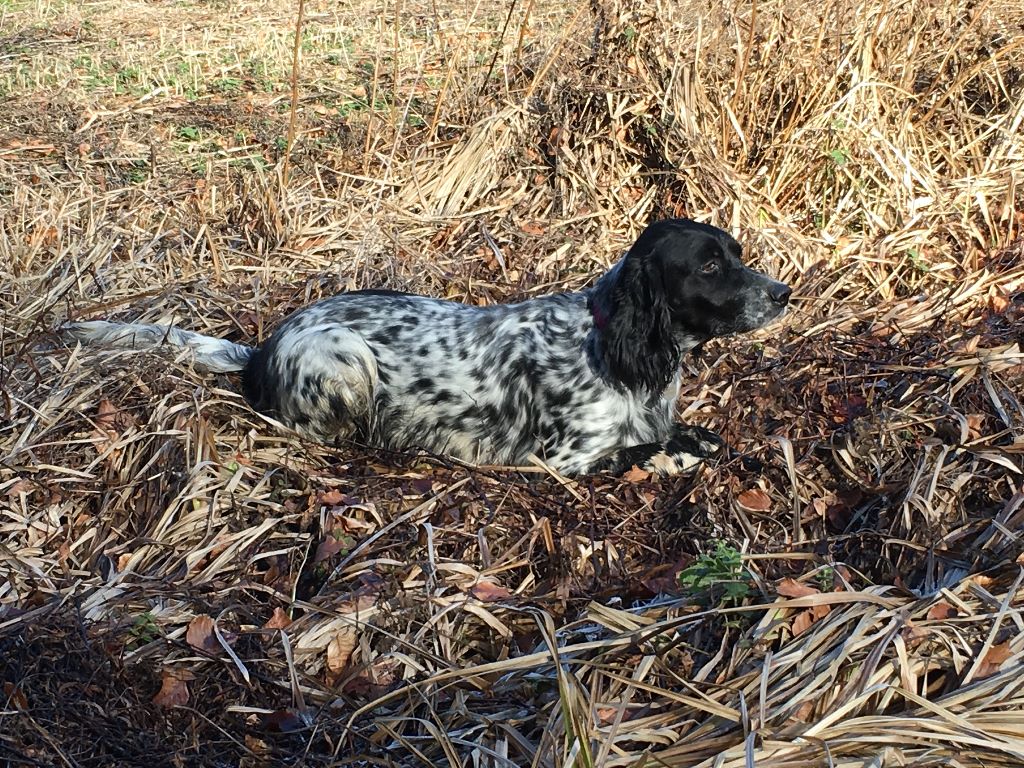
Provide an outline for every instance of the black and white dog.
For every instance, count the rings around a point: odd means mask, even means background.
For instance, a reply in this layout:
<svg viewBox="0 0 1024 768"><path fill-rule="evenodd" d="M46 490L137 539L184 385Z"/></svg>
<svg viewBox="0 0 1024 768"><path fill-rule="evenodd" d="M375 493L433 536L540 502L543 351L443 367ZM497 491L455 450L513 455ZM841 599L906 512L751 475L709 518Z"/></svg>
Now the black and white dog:
<svg viewBox="0 0 1024 768"><path fill-rule="evenodd" d="M97 321L70 323L63 329L79 340L132 348L162 343L191 348L197 368L218 372L242 371L243 392L251 405L306 436L326 443L350 437L391 449L418 448L476 463L524 465L535 455L561 473L574 474L604 470L621 471L635 465L666 475L684 471L717 452L723 443L714 433L674 421L683 354L709 339L758 328L783 314L791 288L741 264L741 246L722 229L678 218L650 224L619 263L587 290L533 299L516 304L480 307L387 291L357 291L322 300L290 315L259 349L167 326Z"/></svg>

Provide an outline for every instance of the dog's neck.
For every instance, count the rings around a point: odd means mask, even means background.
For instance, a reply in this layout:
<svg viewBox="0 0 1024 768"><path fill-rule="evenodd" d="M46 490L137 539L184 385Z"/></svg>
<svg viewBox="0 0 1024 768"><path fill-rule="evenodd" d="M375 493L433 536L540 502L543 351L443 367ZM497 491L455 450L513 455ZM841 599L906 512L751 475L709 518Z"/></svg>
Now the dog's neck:
<svg viewBox="0 0 1024 768"><path fill-rule="evenodd" d="M594 331L587 343L589 357L594 365L602 374L622 385L629 386L628 382L619 380L608 360L606 348L606 337L611 326L615 321L616 306L614 297L617 281L621 279L624 259L615 265L589 289L585 291L587 306L593 322ZM684 355L699 346L702 340L682 328L673 328L673 340L671 353L662 360L658 370L663 370L663 378L670 381L676 377ZM638 349L643 347L638 338Z"/></svg>

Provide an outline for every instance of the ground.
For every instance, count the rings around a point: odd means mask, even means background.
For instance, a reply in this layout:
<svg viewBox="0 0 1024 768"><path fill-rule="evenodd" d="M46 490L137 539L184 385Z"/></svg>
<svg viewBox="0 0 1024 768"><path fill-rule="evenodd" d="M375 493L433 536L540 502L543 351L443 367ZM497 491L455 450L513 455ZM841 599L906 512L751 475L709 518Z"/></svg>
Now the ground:
<svg viewBox="0 0 1024 768"><path fill-rule="evenodd" d="M1024 491L1021 487L1024 282L1024 18L1016 1L658 2L306 2L296 51L297 2L0 0L0 757L3 766L310 765L1012 766L1024 762ZM539 470L457 466L440 458L311 445L280 431L244 406L236 377L196 374L186 357L73 348L55 330L65 319L106 318L168 322L255 345L292 309L340 290L381 286L483 304L586 285L614 261L651 218L686 214L731 230L745 246L748 261L796 287L787 319L757 334L716 342L686 361L681 416L721 433L737 454L685 478L595 476L566 481Z"/></svg>

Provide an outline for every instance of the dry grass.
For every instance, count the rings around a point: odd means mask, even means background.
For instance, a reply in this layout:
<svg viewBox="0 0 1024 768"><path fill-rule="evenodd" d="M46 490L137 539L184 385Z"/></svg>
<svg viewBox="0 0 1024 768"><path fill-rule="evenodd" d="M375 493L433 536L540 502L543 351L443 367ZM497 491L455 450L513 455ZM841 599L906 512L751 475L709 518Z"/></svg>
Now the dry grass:
<svg viewBox="0 0 1024 768"><path fill-rule="evenodd" d="M1024 283L1024 15L1012 0L792 2L490 2L306 3L296 133L287 184L282 183L295 3L0 1L0 410L0 761L5 765L279 765L1016 766L1024 762L1024 491L1021 486ZM684 385L684 416L721 431L744 458L677 480L591 478L564 484L546 476L309 445L282 434L244 407L233 379L198 376L183 359L67 348L51 331L68 316L164 320L254 343L290 309L341 289L384 285L480 303L583 285L613 260L651 217L691 215L734 230L757 263L797 285L798 303L783 328L707 347Z"/></svg>

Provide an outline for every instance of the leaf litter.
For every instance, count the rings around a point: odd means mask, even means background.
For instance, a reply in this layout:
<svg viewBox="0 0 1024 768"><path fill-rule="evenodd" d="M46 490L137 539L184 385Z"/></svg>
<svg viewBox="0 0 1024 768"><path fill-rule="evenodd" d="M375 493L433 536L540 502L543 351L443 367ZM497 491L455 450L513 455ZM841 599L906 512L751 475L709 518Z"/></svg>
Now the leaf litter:
<svg viewBox="0 0 1024 768"><path fill-rule="evenodd" d="M293 5L132 6L110 25L107 6L7 11L18 56L0 61L0 184L13 192L0 239L3 367L0 371L0 660L4 749L17 759L58 764L152 766L156 747L188 764L336 764L340 758L400 764L766 766L802 765L1019 765L1024 757L1021 429L1022 255L1019 15L1010 3L800 6L780 1L733 9L609 2L575 8L545 3L449 10L461 24L416 37L434 10L405 4L394 14L352 6L318 10L306 30L299 140L287 186L279 175L282 119ZM384 287L485 304L582 286L614 261L648 219L669 215L696 215L738 233L752 261L798 288L788 321L761 334L712 344L685 364L683 417L721 432L736 453L687 478L660 480L643 473L562 481L542 469L464 468L441 459L303 444L245 408L235 378L199 376L177 356L67 348L49 331L69 316L169 321L254 344L288 311L340 290ZM189 50L119 47L124 67L107 73L76 28L102 38L124 27L157 46L152 30L179 30ZM237 86L221 69L247 55ZM342 45L338 30L372 30ZM165 60L191 75L172 83ZM490 79L477 69L498 52Z"/></svg>

